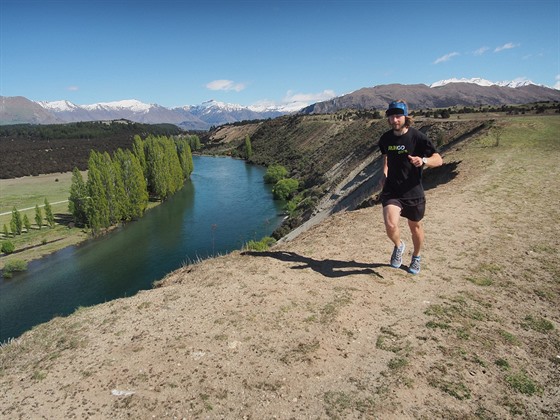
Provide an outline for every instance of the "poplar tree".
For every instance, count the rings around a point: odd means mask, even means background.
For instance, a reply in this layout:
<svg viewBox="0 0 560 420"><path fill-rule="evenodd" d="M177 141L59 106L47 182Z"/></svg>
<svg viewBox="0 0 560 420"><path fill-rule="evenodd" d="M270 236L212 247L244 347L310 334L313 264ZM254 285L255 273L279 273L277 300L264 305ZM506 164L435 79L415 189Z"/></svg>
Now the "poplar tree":
<svg viewBox="0 0 560 420"><path fill-rule="evenodd" d="M88 162L88 174L87 189L88 193L87 218L90 227L94 236L98 234L102 228L110 227L109 207L104 188L103 178L101 173L102 165L102 156L97 152L92 150Z"/></svg>
<svg viewBox="0 0 560 420"><path fill-rule="evenodd" d="M145 142L146 159L148 171L147 179L149 191L158 198L164 200L176 192L182 187L184 180L183 173L176 146L173 140L164 136L158 137L149 136Z"/></svg>
<svg viewBox="0 0 560 420"><path fill-rule="evenodd" d="M182 170L183 180L185 180L189 178L194 166L192 156L191 147L187 141L188 140L181 139L176 141L177 152Z"/></svg>
<svg viewBox="0 0 560 420"><path fill-rule="evenodd" d="M53 215L51 206L46 197L44 200L45 214L45 216L47 223L49 227L53 228L55 224L54 217Z"/></svg>
<svg viewBox="0 0 560 420"><path fill-rule="evenodd" d="M69 212L73 215L73 219L76 224L83 226L87 225L87 199L88 195L87 188L80 171L76 168L73 169L69 200Z"/></svg>
<svg viewBox="0 0 560 420"><path fill-rule="evenodd" d="M245 159L247 160L251 159L251 158L253 154L251 141L249 135L246 135L245 140L245 147L244 151L245 153Z"/></svg>
<svg viewBox="0 0 560 420"><path fill-rule="evenodd" d="M201 143L199 137L196 135L189 135L191 136L187 136L187 139L192 152L194 150L195 151L201 148Z"/></svg>
<svg viewBox="0 0 560 420"><path fill-rule="evenodd" d="M167 175L166 173L165 152L163 145L153 136L149 136L145 141L145 145L147 170L147 178L148 188L151 193L158 198L163 199L168 195L168 182L166 181Z"/></svg>
<svg viewBox="0 0 560 420"><path fill-rule="evenodd" d="M134 137L132 150L134 154L138 160L141 166L143 172L144 178L147 178L147 166L145 148L145 144L139 135L135 135Z"/></svg>
<svg viewBox="0 0 560 420"><path fill-rule="evenodd" d="M43 216L40 208L37 204L35 207L35 221L40 231L42 228Z"/></svg>
<svg viewBox="0 0 560 420"><path fill-rule="evenodd" d="M167 166L166 170L168 175L167 179L168 185L168 195L164 198L167 198L175 193L182 188L185 179L178 154L177 146L171 138L163 137L162 139L165 149L165 153L167 157L166 162Z"/></svg>
<svg viewBox="0 0 560 420"><path fill-rule="evenodd" d="M22 219L21 215L15 206L14 205L12 212L12 217L13 225L15 229L11 229L14 234L20 235L22 232L23 222L22 224Z"/></svg>
<svg viewBox="0 0 560 420"><path fill-rule="evenodd" d="M122 186L124 194L122 199L123 205L123 220L128 221L141 217L143 215L148 203L148 197L147 186L140 163L134 154L128 150L124 151L118 148L114 155L114 163L117 167L117 173L122 177Z"/></svg>
<svg viewBox="0 0 560 420"><path fill-rule="evenodd" d="M23 219L23 224L26 229L27 232L30 232L31 228L31 224L27 215L28 214L24 214Z"/></svg>
<svg viewBox="0 0 560 420"><path fill-rule="evenodd" d="M130 220L126 213L128 210L128 203L130 202L130 198L125 194L124 179L124 175L122 172L121 165L114 161L115 154L112 159L109 159L110 170L114 187L114 195L112 199L113 216L112 223L116 223L122 220ZM106 158L109 157L107 153Z"/></svg>

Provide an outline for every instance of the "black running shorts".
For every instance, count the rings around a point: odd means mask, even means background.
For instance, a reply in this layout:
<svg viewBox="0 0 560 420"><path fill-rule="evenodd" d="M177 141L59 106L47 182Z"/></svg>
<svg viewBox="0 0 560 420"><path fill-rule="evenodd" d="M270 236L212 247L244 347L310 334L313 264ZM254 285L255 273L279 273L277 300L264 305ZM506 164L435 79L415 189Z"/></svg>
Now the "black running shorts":
<svg viewBox="0 0 560 420"><path fill-rule="evenodd" d="M417 222L422 220L424 216L425 212L425 208L426 202L425 198L411 199L400 199L391 198L382 201L383 207L390 205L395 205L401 209L401 216L407 218L408 220Z"/></svg>

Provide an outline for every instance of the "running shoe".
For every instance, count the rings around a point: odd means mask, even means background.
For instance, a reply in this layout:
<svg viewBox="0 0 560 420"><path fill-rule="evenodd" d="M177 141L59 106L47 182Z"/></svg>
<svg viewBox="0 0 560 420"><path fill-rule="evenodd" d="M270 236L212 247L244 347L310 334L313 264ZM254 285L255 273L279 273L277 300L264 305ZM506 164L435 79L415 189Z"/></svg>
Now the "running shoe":
<svg viewBox="0 0 560 420"><path fill-rule="evenodd" d="M419 256L412 256L412 259L410 265L408 269L409 273L411 273L415 275L419 273L420 271L420 265L421 257Z"/></svg>
<svg viewBox="0 0 560 420"><path fill-rule="evenodd" d="M401 241L401 243L399 247L395 246L391 257L391 263L390 261L391 266L395 268L399 268L402 264L402 257L405 249L405 245L403 241Z"/></svg>

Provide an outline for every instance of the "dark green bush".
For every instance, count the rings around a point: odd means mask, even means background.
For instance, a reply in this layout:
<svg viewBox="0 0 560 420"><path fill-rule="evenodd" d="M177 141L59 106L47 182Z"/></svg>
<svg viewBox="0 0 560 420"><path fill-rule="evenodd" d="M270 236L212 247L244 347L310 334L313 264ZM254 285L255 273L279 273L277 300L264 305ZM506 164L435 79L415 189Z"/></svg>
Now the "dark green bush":
<svg viewBox="0 0 560 420"><path fill-rule="evenodd" d="M15 251L15 247L13 243L10 241L4 241L2 242L1 251L2 253L9 254L13 253Z"/></svg>

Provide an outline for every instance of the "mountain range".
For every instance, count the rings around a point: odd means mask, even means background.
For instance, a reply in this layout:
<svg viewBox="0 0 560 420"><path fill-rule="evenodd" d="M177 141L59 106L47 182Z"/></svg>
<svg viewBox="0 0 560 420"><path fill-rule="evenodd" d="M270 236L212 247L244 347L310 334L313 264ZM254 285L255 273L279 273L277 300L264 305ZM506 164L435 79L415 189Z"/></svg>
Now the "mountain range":
<svg viewBox="0 0 560 420"><path fill-rule="evenodd" d="M483 105L497 106L506 105L525 104L543 101L560 101L560 90L527 82L518 83L510 82L492 83L482 79L450 79L450 80L438 82L431 85L417 84L412 85L392 84L359 89L355 92L311 105L301 110L301 113L310 114L331 113L343 109L384 110L392 100L403 98L408 104L410 109L415 110L434 108L447 108L455 106L466 106L477 107Z"/></svg>
<svg viewBox="0 0 560 420"><path fill-rule="evenodd" d="M198 105L189 105L173 108L168 108L155 104L146 104L136 100L127 100L86 105L77 105L65 100L51 102L43 101L32 101L23 97L0 97L0 125L24 123L39 124L50 124L86 121L125 119L142 123L171 123L187 130L207 130L212 127L240 121L267 119L293 113L332 113L344 108L361 109L384 109L391 100L405 97L411 109L440 108L459 106L500 105L523 104L541 101L560 101L560 90L533 83L529 81L496 83L480 78L474 79L450 79L437 82L430 85L420 84L409 85L393 84L363 88L348 94L315 104L295 103L280 106L256 106L248 107L211 100Z"/></svg>

